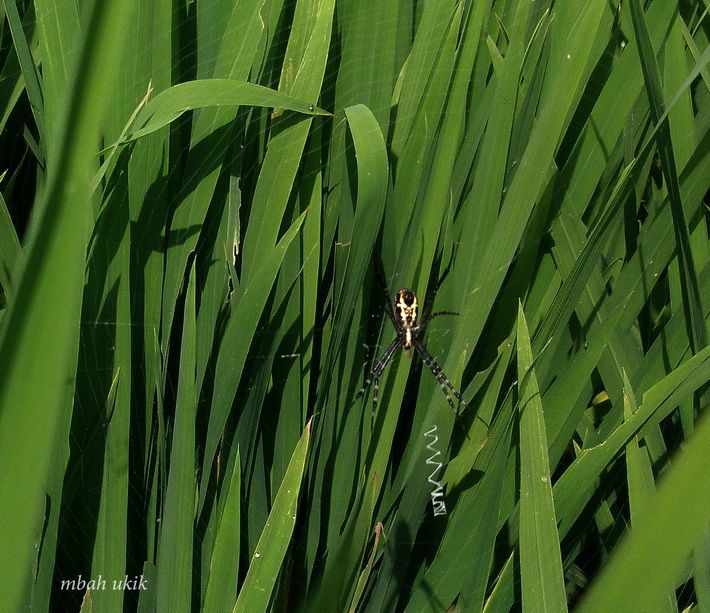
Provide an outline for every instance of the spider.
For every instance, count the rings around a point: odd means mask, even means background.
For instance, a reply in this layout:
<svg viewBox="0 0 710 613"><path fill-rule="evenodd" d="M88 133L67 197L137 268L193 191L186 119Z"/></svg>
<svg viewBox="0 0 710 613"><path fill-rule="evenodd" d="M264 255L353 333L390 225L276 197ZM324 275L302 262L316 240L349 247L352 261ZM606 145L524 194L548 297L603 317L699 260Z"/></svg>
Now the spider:
<svg viewBox="0 0 710 613"><path fill-rule="evenodd" d="M415 351L433 374L440 386L450 407L456 412L456 408L449 392L453 393L462 406L466 404L461 395L451 383L439 365L426 348L420 337L428 323L434 318L441 315L458 315L458 313L447 311L436 312L423 317L417 324L419 304L415 291L404 287L397 292L394 306L390 301L388 292L386 292L387 306L386 312L394 327L397 335L372 368L363 386L356 394L353 405L366 391L373 382L373 413L377 407L379 386L379 379L386 367L392 359L396 351L400 347L410 355Z"/></svg>

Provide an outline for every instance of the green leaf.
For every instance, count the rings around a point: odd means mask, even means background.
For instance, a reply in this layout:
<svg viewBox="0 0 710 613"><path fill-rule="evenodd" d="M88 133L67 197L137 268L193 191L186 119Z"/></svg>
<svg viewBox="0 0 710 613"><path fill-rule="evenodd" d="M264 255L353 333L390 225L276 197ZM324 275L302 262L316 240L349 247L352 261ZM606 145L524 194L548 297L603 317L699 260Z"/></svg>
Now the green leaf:
<svg viewBox="0 0 710 613"><path fill-rule="evenodd" d="M601 574L594 583L577 610L583 613L589 611L655 611L660 609L669 592L674 592L677 581L686 566L686 560L705 533L710 519L710 474L705 468L707 461L707 450L710 446L710 419L705 415L694 433L678 453L660 484L657 492L649 501L644 513L633 527L629 536L620 545ZM690 482L695 486L688 488Z"/></svg>
<svg viewBox="0 0 710 613"><path fill-rule="evenodd" d="M559 540L553 497L543 410L533 364L533 356L522 304L518 311L517 339L518 347L518 367L520 430L520 563L523 608L527 611L566 611L567 607Z"/></svg>
<svg viewBox="0 0 710 613"><path fill-rule="evenodd" d="M690 247L690 239L679 185L678 176L669 127L667 121L661 119L665 111L660 75L648 29L639 0L630 0L631 14L641 62L647 94L649 99L652 116L659 129L657 140L659 155L669 197L679 263L680 273L682 303L692 352L696 353L701 349L708 345L708 337L693 256Z"/></svg>
<svg viewBox="0 0 710 613"><path fill-rule="evenodd" d="M215 389L206 437L203 467L205 478L209 478L210 470L239 382L252 338L256 331L257 324L289 245L299 232L307 212L304 212L289 229L274 248L261 259L255 273L242 288L241 295L231 298L234 302L215 367Z"/></svg>
<svg viewBox="0 0 710 613"><path fill-rule="evenodd" d="M11 292L11 275L16 263L22 252L22 248L8 211L4 198L0 195L0 285L8 298Z"/></svg>
<svg viewBox="0 0 710 613"><path fill-rule="evenodd" d="M582 451L574 462L556 483L554 489L557 516L559 520L559 531L562 539L574 522L591 495L594 483L604 469L635 435L644 435L653 425L657 424L677 406L678 402L686 398L710 379L710 347L703 350L674 370L649 390L644 396L643 401L637 412L610 435L603 443Z"/></svg>
<svg viewBox="0 0 710 613"><path fill-rule="evenodd" d="M79 339L75 328L80 318L85 268L85 256L92 215L89 187L100 120L110 95L131 6L120 3L98 3L93 6L72 77L60 76L71 93L65 98L51 97L47 81L53 62L46 63L45 100L63 101L53 113L54 126L46 131L52 147L47 158L48 174L41 205L35 208L27 245L13 280L13 299L3 320L0 348L5 365L0 374L0 505L5 519L0 524L0 537L6 545L0 557L0 566L4 587L0 594L0 610L18 611L31 583L34 553L41 543L46 491L55 491L56 482L48 483L48 474L62 480L62 467L54 464L64 457L65 438L70 420ZM38 3L38 19L46 19L47 5ZM67 48L60 45L51 52L64 60ZM55 13L55 18L64 19L67 15Z"/></svg>
<svg viewBox="0 0 710 613"><path fill-rule="evenodd" d="M136 118L135 123L136 129L127 136L123 142L129 142L150 134L166 126L188 111L201 108L231 106L253 106L269 108L281 108L311 115L329 115L324 110L312 108L312 103L299 101L289 96L263 86L247 82L224 79L203 79L178 84L160 92L146 104Z"/></svg>
<svg viewBox="0 0 710 613"><path fill-rule="evenodd" d="M228 491L215 539L215 543L210 563L210 572L202 609L206 613L226 611L235 602L238 579L241 519L240 515L241 495L241 464L239 450L228 486Z"/></svg>
<svg viewBox="0 0 710 613"><path fill-rule="evenodd" d="M289 547L296 522L298 501L310 438L311 423L309 422L293 452L289 465L277 493L263 531L252 556L247 574L233 609L234 613L267 610L278 575Z"/></svg>
<svg viewBox="0 0 710 613"><path fill-rule="evenodd" d="M25 89L32 109L39 133L39 141L41 141L44 128L44 101L38 75L17 9L17 4L10 0L3 0L5 16L7 20L24 81Z"/></svg>
<svg viewBox="0 0 710 613"><path fill-rule="evenodd" d="M196 338L196 276L194 261L190 273L186 299L180 357L180 375L177 393L175 416L171 446L170 462L158 548L157 561L157 610L187 611L191 609L193 533L195 502L195 424L198 393L195 386Z"/></svg>

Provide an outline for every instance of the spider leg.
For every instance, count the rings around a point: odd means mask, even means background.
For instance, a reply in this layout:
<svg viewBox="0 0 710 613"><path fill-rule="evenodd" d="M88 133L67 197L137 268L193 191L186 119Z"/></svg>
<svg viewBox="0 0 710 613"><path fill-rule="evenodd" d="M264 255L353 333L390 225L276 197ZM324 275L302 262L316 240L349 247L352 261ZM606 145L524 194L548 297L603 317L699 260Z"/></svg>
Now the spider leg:
<svg viewBox="0 0 710 613"><path fill-rule="evenodd" d="M376 409L378 397L379 385L379 379L388 363L390 362L397 348L401 346L401 340L398 335L388 347L379 359L375 363L367 377L364 384L356 394L354 399L350 406L351 408L357 401L367 390L372 382L374 383L373 396L373 411Z"/></svg>
<svg viewBox="0 0 710 613"><path fill-rule="evenodd" d="M415 348L426 365L432 372L440 386L451 408L457 413L457 410L449 393L450 390L464 407L466 403L459 392L451 383L435 359L431 356L419 337L413 336L412 340Z"/></svg>
<svg viewBox="0 0 710 613"><path fill-rule="evenodd" d="M423 330L426 326L432 319L441 315L459 315L459 312L441 311L440 312L436 312L423 317L422 321L415 327L415 332L419 332Z"/></svg>

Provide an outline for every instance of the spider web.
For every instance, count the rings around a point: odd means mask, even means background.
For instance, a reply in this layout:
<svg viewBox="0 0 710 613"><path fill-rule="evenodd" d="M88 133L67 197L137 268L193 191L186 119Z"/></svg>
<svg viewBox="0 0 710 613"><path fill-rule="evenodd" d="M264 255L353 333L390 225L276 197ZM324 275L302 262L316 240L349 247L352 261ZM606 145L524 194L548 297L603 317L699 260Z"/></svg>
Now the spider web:
<svg viewBox="0 0 710 613"><path fill-rule="evenodd" d="M86 388L94 391L88 396L77 397L76 415L96 414L95 407L105 407L107 394L115 369L110 358L118 329L127 326L139 336L144 330L145 323L134 319L122 320L113 315L101 318L103 305L94 305L92 317L75 322L81 331L77 377L90 384ZM75 471L67 480L65 488L74 488L75 500L88 502L84 507L81 503L68 507L72 515L63 519L64 532L59 548L66 548L67 555L72 556L71 542L86 542L91 540L90 527L93 522L88 518L97 511L88 501L95 500L100 489L100 482L82 460L83 455L91 462L91 442L97 437L100 441L103 435L101 422L88 421L73 428L70 444L78 458L73 464ZM363 346L362 381L394 333L382 309L361 320L356 333ZM276 333L269 324L259 330L250 352L244 378L238 393L247 397L258 389L255 379L260 361L269 357L269 353L260 352L259 348L268 347ZM271 390L280 388L288 379L288 371L302 355L291 348L275 352ZM441 532L437 525L448 521L445 516L424 524L409 546L434 546ZM129 479L129 515L143 516L149 504L144 491L136 488L134 480ZM444 347L450 334L445 322L434 322L427 330L427 340L435 347ZM607 526L607 534L613 534L627 526L628 511L623 502L616 509L609 509L611 522ZM410 578L403 588L407 591L414 589L419 564L395 561L395 575ZM150 382L155 375L153 368L136 358L131 365L133 379L139 382ZM183 60L188 63L193 62L197 78L210 76L214 61L201 61L194 51ZM252 525L265 525L268 513L262 506L254 504L248 498L243 502L248 506ZM109 262L115 257L109 245L95 243L92 257ZM4 167L11 167L27 152L3 151L1 160ZM22 209L10 199L12 214L21 235L25 224ZM322 92L322 100L334 99L335 94L335 78L325 80ZM141 313L145 295L131 292L131 313ZM586 560L584 551L574 564L585 573L587 568L596 568L597 560ZM139 552L129 551L128 567L141 569L144 561ZM106 290L105 279L97 279L89 275L87 285L89 290ZM268 419L261 419L260 424L268 438L275 439L278 434ZM409 285L395 273L390 279L390 290ZM377 66L357 66L358 72L365 72L377 79ZM210 28L216 40L220 39L224 23L214 23ZM289 28L284 26L275 37L277 41L287 39ZM173 31L156 32L157 38L172 39ZM70 560L76 568L86 568L86 560ZM483 566L485 559L481 557L471 560L472 567ZM622 476L623 464L617 462L611 470ZM389 113L390 108L372 108L375 114ZM174 9L172 23L179 22L178 9ZM147 83L135 83L137 89L147 89ZM67 603L77 607L78 600L69 598ZM384 309L384 299L372 300ZM375 58L362 58L364 62L375 62ZM397 368L395 359L387 368ZM373 296L379 291L375 280ZM340 70L356 70L343 65ZM302 543L296 541L296 548L303 548ZM300 551L297 556L306 556L306 551ZM362 410L367 410L364 396ZM350 400L344 399L338 405L346 404ZM515 600L516 609L522 602ZM244 169L246 173L258 169ZM8 53L5 46L1 53Z"/></svg>

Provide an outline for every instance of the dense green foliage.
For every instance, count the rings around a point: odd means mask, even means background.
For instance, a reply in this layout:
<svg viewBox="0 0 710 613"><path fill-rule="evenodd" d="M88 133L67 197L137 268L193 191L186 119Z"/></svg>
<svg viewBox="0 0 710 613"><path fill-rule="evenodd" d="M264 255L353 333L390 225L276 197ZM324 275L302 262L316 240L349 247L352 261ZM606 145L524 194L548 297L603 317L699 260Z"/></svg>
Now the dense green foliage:
<svg viewBox="0 0 710 613"><path fill-rule="evenodd" d="M0 610L125 611L510 611L676 611L692 606L710 611L710 422L708 418L710 271L707 194L710 183L710 23L706 1L693 0L419 0L245 0L147 1L4 0L0 8L0 500ZM392 292L411 286L427 310L458 312L432 321L423 340L465 400L454 413L427 366L398 352L379 382L379 405L371 409L372 390L353 402L373 362L394 338L378 269Z"/></svg>

